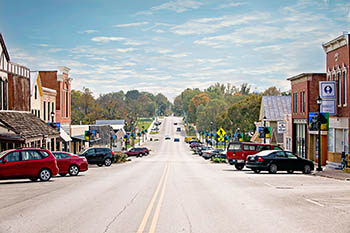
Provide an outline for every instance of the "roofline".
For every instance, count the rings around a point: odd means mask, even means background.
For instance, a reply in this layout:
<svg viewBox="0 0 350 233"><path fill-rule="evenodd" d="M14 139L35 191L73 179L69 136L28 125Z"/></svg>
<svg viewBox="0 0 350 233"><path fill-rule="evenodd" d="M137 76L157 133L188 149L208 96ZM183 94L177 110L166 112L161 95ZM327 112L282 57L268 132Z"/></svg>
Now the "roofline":
<svg viewBox="0 0 350 233"><path fill-rule="evenodd" d="M311 75L326 75L326 73L302 73L300 74L299 74L295 76L293 76L289 78L287 78L287 80L292 81L296 80L303 77Z"/></svg>
<svg viewBox="0 0 350 233"><path fill-rule="evenodd" d="M4 49L5 55L6 56L8 61L10 61L10 58L6 45L2 35L0 31L0 42Z"/></svg>
<svg viewBox="0 0 350 233"><path fill-rule="evenodd" d="M350 41L349 41L347 37L349 37L350 33L346 32L343 33L343 34L339 36L332 40L322 44L322 46L325 52L327 52L326 49L327 47L331 46L331 45L341 41L344 40L346 41L348 46L349 46Z"/></svg>

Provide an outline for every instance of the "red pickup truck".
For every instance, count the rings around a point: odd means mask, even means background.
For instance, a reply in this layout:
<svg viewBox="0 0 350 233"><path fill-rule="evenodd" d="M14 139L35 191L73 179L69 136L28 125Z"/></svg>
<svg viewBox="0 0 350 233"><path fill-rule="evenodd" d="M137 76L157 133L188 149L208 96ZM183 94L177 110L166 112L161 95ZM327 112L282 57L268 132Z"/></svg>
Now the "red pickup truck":
<svg viewBox="0 0 350 233"><path fill-rule="evenodd" d="M149 153L149 149L145 148L147 147L144 147L140 148L132 148L128 150L130 151L125 152L128 156L132 156L141 157L145 155L148 155Z"/></svg>
<svg viewBox="0 0 350 233"><path fill-rule="evenodd" d="M236 170L242 170L244 167L246 163L248 155L253 155L261 151L266 150L283 150L282 148L277 145L267 144L263 144L244 142L233 142L229 143L226 155L228 161L230 165L235 165Z"/></svg>

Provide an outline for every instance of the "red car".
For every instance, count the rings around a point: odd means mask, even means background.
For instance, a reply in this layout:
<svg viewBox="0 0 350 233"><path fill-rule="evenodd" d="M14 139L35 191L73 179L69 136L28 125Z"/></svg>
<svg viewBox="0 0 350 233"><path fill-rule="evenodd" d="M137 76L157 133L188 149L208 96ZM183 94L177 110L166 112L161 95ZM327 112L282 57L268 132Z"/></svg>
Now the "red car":
<svg viewBox="0 0 350 233"><path fill-rule="evenodd" d="M15 179L28 178L33 181L36 181L38 178L42 181L48 181L52 176L56 176L58 173L58 169L56 159L50 151L43 149L29 148L24 149L15 149L4 151L0 153L0 179Z"/></svg>
<svg viewBox="0 0 350 233"><path fill-rule="evenodd" d="M53 152L53 154L56 158L59 170L59 175L64 176L68 173L72 176L76 176L80 173L78 172L83 172L88 170L88 163L85 157L80 157L76 155L73 155L69 153L65 152Z"/></svg>
<svg viewBox="0 0 350 233"><path fill-rule="evenodd" d="M128 155L128 156L132 156L141 157L145 155L148 155L149 154L149 150L145 147L141 148L132 148L128 151L124 153Z"/></svg>

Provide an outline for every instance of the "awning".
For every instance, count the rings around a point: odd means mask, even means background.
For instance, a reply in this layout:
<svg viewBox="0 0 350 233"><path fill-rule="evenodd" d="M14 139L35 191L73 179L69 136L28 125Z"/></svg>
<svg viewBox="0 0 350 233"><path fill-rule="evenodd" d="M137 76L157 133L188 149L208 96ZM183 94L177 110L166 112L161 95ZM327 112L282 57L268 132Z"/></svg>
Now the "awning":
<svg viewBox="0 0 350 233"><path fill-rule="evenodd" d="M72 136L72 139L75 141L84 141L88 142L89 140L86 140L84 135L79 135L77 136ZM100 140L100 138L94 140L90 140L90 143L91 142L95 142Z"/></svg>
<svg viewBox="0 0 350 233"><path fill-rule="evenodd" d="M72 141L72 139L61 127L60 129L60 137L66 142Z"/></svg>

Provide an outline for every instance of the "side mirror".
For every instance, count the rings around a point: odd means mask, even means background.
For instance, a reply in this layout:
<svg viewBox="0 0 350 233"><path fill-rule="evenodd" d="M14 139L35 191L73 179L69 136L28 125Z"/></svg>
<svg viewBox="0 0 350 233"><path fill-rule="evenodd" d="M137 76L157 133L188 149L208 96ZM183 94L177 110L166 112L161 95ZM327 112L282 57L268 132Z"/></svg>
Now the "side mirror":
<svg viewBox="0 0 350 233"><path fill-rule="evenodd" d="M8 160L4 159L2 161L3 164L7 163L7 161Z"/></svg>

